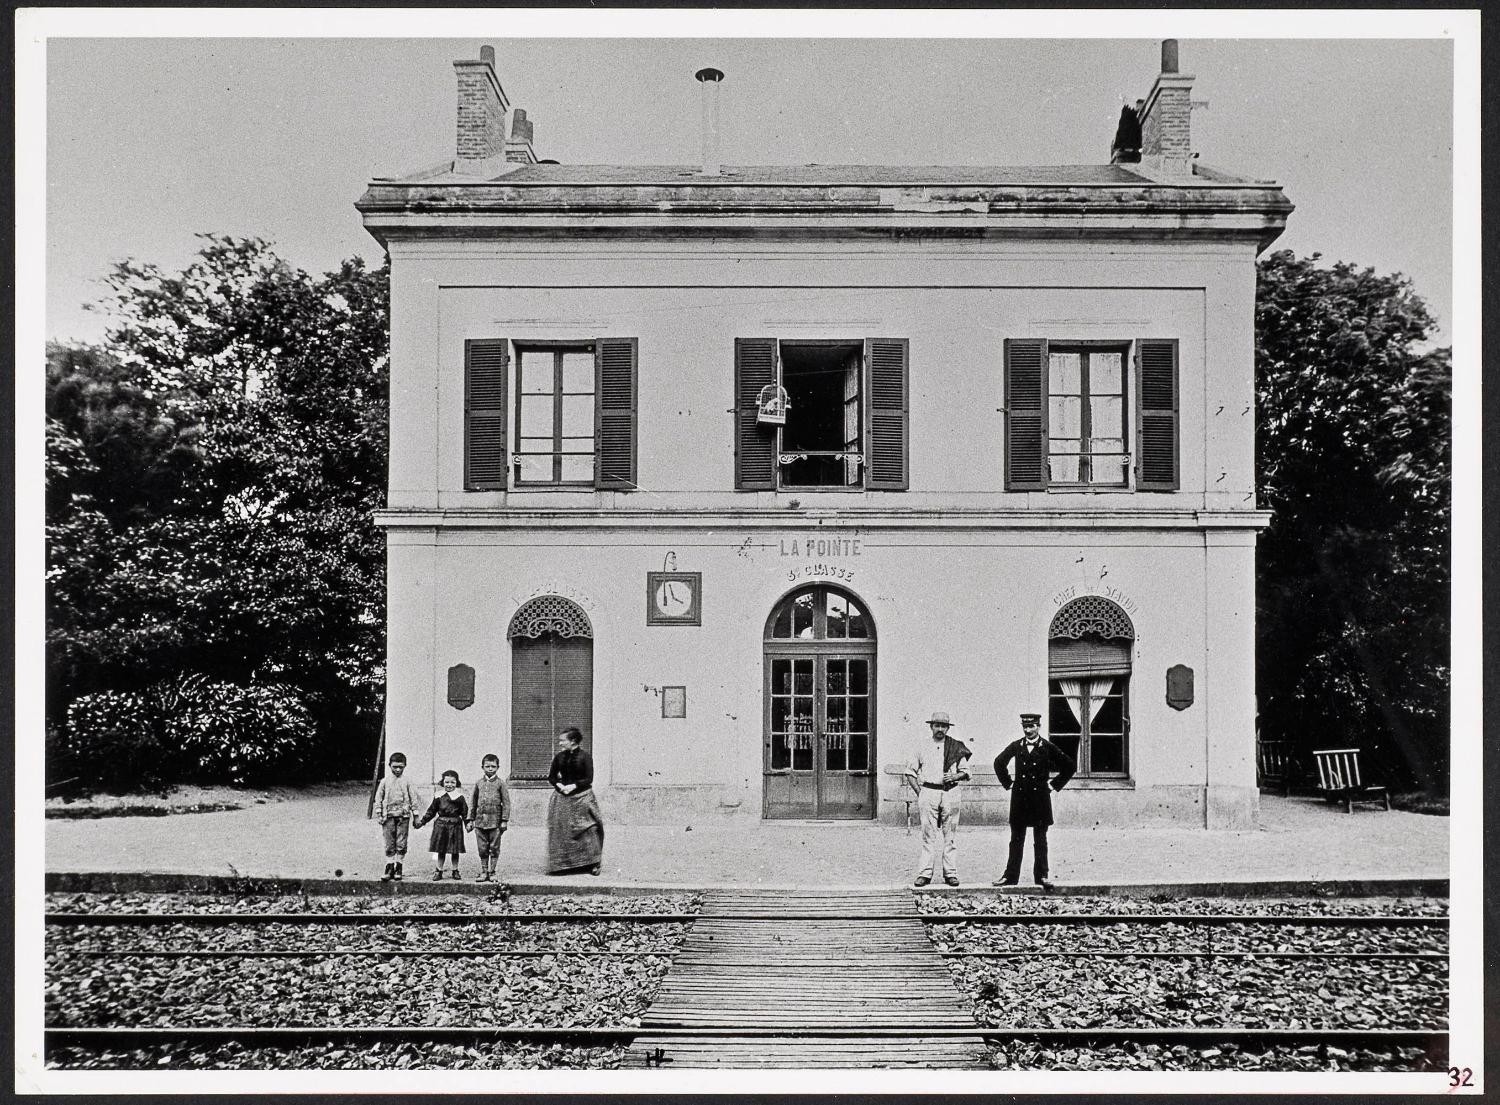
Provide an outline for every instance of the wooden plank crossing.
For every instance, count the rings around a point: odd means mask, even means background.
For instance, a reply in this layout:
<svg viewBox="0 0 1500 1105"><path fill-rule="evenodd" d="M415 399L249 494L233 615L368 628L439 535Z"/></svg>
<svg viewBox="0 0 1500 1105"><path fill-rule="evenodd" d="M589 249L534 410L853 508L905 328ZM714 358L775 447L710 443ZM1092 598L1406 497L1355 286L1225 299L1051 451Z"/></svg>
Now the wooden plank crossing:
<svg viewBox="0 0 1500 1105"><path fill-rule="evenodd" d="M924 1031L975 1028L975 1020L926 934L910 892L849 890L771 891L738 889L709 892L631 1048L629 1065L675 1067L843 1067L988 1068L987 1049L980 1035L923 1036ZM728 1033L694 1039L673 1029L749 1030L743 1037Z"/></svg>

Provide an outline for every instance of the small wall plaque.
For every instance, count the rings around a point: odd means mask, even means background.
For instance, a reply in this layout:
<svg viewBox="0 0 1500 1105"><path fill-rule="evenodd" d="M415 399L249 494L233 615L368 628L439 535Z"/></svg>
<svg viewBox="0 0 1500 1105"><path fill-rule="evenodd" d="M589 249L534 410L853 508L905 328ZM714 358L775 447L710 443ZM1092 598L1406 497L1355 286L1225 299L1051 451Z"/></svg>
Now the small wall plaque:
<svg viewBox="0 0 1500 1105"><path fill-rule="evenodd" d="M647 593L647 625L701 625L701 572L659 572L648 572Z"/></svg>
<svg viewBox="0 0 1500 1105"><path fill-rule="evenodd" d="M1181 711L1192 705L1194 700L1194 674L1192 669L1184 665L1175 665L1166 671L1166 701L1171 708Z"/></svg>
<svg viewBox="0 0 1500 1105"><path fill-rule="evenodd" d="M686 686L663 686L661 691L662 711L662 718L686 718Z"/></svg>
<svg viewBox="0 0 1500 1105"><path fill-rule="evenodd" d="M475 670L466 664L459 664L448 668L448 680L447 701L453 708L461 710L471 706L475 700Z"/></svg>

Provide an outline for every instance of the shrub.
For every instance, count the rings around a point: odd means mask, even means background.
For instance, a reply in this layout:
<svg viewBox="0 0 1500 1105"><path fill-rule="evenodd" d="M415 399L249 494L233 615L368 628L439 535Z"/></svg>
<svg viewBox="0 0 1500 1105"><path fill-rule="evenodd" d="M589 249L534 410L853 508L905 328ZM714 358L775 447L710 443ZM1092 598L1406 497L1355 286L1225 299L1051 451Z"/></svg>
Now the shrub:
<svg viewBox="0 0 1500 1105"><path fill-rule="evenodd" d="M310 745L314 728L311 716L294 688L278 684L236 684L212 680L194 673L160 685L159 693L165 740L179 760L185 778L243 784L265 781L299 762Z"/></svg>
<svg viewBox="0 0 1500 1105"><path fill-rule="evenodd" d="M49 771L68 766L86 779L117 790L145 789L177 781L222 782L248 784L264 781L299 763L311 745L315 724L295 689L281 684L239 684L214 680L200 674L188 674L157 684L141 692L103 691L81 696L69 706L66 731L49 749Z"/></svg>
<svg viewBox="0 0 1500 1105"><path fill-rule="evenodd" d="M153 695L145 693L106 690L81 696L68 707L66 733L60 742L64 757L82 773L113 789L130 790L159 786L169 777L171 756L161 740L161 718Z"/></svg>

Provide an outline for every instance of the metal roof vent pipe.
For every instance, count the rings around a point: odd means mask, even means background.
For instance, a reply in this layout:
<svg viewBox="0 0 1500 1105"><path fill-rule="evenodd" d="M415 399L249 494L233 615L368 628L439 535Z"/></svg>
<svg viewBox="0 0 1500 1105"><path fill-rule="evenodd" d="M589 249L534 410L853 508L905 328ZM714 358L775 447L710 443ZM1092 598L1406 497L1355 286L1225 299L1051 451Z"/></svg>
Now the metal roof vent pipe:
<svg viewBox="0 0 1500 1105"><path fill-rule="evenodd" d="M719 176L721 172L719 144L719 119L718 84L724 80L724 72L714 68L702 68L694 75L703 87L702 104L702 176Z"/></svg>

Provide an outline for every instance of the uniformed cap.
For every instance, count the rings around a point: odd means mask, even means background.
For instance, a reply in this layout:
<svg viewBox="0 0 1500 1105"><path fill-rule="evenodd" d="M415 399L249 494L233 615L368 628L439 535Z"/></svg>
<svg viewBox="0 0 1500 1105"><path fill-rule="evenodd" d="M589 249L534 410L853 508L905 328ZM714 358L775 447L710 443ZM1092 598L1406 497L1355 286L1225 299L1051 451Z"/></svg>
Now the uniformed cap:
<svg viewBox="0 0 1500 1105"><path fill-rule="evenodd" d="M948 713L944 711L933 711L930 717L927 721L928 724L940 724L951 727L951 721Z"/></svg>
<svg viewBox="0 0 1500 1105"><path fill-rule="evenodd" d="M1021 723L1024 725L1029 722L1034 722L1040 725L1041 715L1038 713L1022 713L1020 716Z"/></svg>

